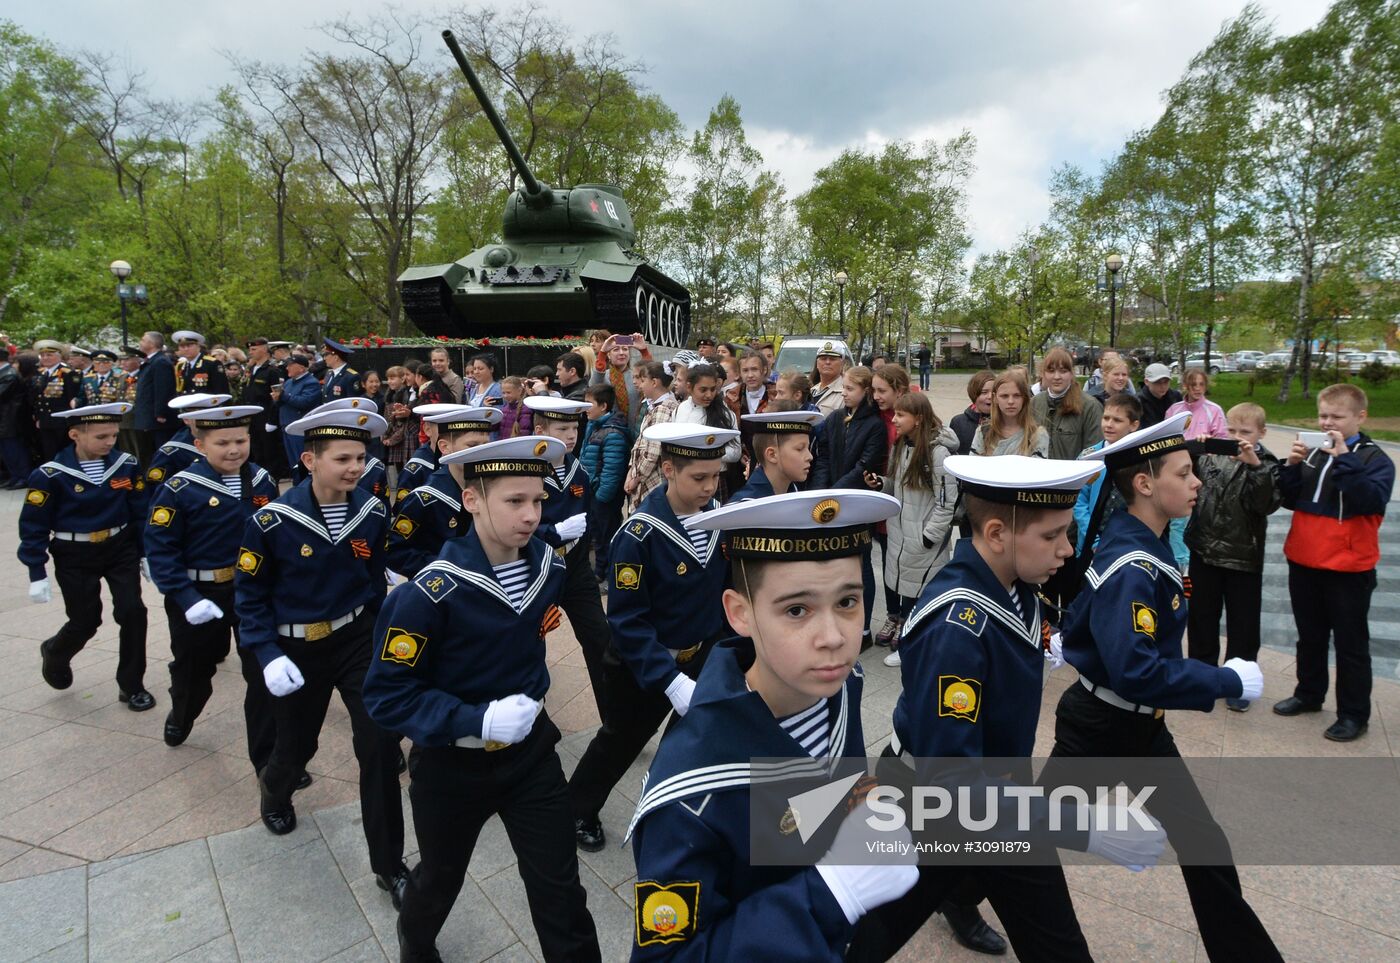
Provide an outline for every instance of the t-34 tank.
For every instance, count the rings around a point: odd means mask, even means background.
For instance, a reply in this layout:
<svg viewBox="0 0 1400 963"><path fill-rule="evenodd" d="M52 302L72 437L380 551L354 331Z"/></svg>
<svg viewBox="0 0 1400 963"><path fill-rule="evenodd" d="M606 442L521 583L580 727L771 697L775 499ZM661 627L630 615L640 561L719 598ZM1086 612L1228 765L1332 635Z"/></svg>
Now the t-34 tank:
<svg viewBox="0 0 1400 963"><path fill-rule="evenodd" d="M509 196L504 215L502 241L477 249L454 263L410 267L398 277L402 304L408 318L427 335L466 338L521 336L545 337L578 333L590 327L608 327L620 333L642 332L651 344L685 348L689 334L690 294L685 287L654 268L633 251L636 235L630 212L617 186L588 184L557 191L537 181L449 29L442 35L515 167L523 185Z"/></svg>

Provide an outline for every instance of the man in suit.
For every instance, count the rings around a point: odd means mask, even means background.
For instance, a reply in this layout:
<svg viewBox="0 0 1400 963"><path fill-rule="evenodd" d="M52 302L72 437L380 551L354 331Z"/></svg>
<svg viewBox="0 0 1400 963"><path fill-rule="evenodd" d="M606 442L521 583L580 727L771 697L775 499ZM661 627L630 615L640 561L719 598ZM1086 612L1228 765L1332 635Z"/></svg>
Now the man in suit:
<svg viewBox="0 0 1400 963"><path fill-rule="evenodd" d="M323 383L322 401L328 402L348 397L363 397L363 390L358 372L348 365L348 358L353 354L353 350L329 338L324 338L322 352L326 367Z"/></svg>
<svg viewBox="0 0 1400 963"><path fill-rule="evenodd" d="M169 402L176 394L173 362L164 354L164 337L160 332L148 331L140 339L140 348L145 358L138 375L134 426L137 431L145 433L147 439L146 458L142 459L143 467L152 451L170 440L180 426L168 407Z"/></svg>

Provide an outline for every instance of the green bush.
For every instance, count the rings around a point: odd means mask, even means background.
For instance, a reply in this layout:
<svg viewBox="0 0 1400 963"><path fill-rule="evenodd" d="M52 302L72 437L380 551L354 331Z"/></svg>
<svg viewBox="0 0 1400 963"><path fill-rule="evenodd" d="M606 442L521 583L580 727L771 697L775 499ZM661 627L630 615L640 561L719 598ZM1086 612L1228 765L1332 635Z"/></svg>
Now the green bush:
<svg viewBox="0 0 1400 963"><path fill-rule="evenodd" d="M1282 378L1283 369L1279 367L1270 367L1266 368L1257 368L1251 373L1249 381L1251 394L1255 385L1262 385L1266 386L1279 384Z"/></svg>
<svg viewBox="0 0 1400 963"><path fill-rule="evenodd" d="M1392 376L1394 371L1398 370L1377 361L1373 361L1364 366L1359 373L1359 378L1370 385L1377 386L1385 384Z"/></svg>

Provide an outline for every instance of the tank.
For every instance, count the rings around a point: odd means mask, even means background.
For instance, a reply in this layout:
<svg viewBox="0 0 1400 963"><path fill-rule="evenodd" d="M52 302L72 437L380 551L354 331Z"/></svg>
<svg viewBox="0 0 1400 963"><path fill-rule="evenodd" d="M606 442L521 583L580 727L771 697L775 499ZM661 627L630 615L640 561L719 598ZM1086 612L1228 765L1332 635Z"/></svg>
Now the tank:
<svg viewBox="0 0 1400 963"><path fill-rule="evenodd" d="M506 199L501 240L478 249L452 263L410 267L397 278L405 315L428 336L459 338L504 337L549 337L578 334L587 328L606 327L621 333L640 332L654 345L681 348L689 342L690 296L686 288L651 265L634 250L636 235L631 213L618 186L586 183L567 189L554 189L535 178L450 30L441 34L517 171L522 185Z"/></svg>

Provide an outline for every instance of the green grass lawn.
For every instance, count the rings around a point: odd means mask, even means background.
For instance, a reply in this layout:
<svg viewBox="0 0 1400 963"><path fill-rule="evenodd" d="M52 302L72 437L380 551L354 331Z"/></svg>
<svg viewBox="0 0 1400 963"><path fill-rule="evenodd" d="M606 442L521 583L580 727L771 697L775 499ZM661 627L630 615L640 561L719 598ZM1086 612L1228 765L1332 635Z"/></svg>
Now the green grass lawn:
<svg viewBox="0 0 1400 963"><path fill-rule="evenodd" d="M1314 379L1311 398L1302 396L1299 379L1294 379L1287 403L1278 402L1279 383L1250 385L1251 375L1226 373L1213 377L1208 397L1227 410L1240 402L1251 401L1264 406L1270 423L1316 428L1316 394L1327 384ZM1375 386L1355 378L1352 382L1366 392L1369 400L1369 415L1363 430L1372 437L1400 442L1400 378L1392 378L1385 385Z"/></svg>

